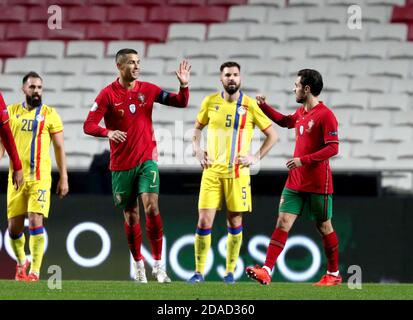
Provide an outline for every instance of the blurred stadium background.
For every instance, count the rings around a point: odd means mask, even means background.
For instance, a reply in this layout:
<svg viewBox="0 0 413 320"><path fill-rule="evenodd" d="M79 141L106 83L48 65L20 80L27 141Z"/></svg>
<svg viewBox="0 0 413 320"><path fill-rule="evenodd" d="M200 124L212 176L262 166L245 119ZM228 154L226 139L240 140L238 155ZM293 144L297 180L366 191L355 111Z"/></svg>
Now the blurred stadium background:
<svg viewBox="0 0 413 320"><path fill-rule="evenodd" d="M192 66L189 107L183 111L155 104L153 117L160 155L161 185L160 206L165 221L167 266L175 280L183 279L193 267L193 251L190 242L195 229L200 175L199 167L191 156L190 131L203 97L220 88L219 67L224 60L236 60L242 64L243 91L252 96L258 93L266 94L268 102L286 114L297 107L292 90L296 72L302 68L315 68L323 74L325 86L321 98L335 113L339 122L340 152L331 162L335 187L335 225L341 239L340 268L345 277L349 265L360 265L365 281L386 282L413 282L413 258L410 251L413 226L413 102L413 0L404 0L0 0L0 89L7 103L22 101L21 82L23 75L32 70L40 73L44 80L43 102L57 109L64 123L71 193L70 197L62 201L53 198L51 217L46 225L50 240L45 259L44 274L50 264L62 265L64 277L75 279L126 279L129 272L128 254L119 212L112 207L108 166L108 140L91 138L83 134L83 122L99 90L114 80L117 74L113 56L122 47L136 48L142 59L140 80L152 82L174 92L179 86L174 72L183 58L189 59ZM294 132L277 127L281 140L263 161L252 180L254 215L246 218L242 260L244 265L260 262L273 227L278 200L287 174L284 162L293 154ZM321 243L311 223L301 218L294 231L298 245L286 253L286 266L277 271L276 280L314 280L324 271L325 265ZM14 263L7 251L5 200L8 165L7 156L0 161L1 222L0 227L0 278L11 278L14 273ZM221 239L225 236L224 216L219 215L215 224L213 236L214 263L207 279L219 279L223 263ZM85 229L73 245L81 260L70 254L67 238L77 225L90 221L107 231L111 246L105 257L105 236L94 229ZM358 5L361 10L361 29L350 29L353 13L348 11L351 5ZM62 13L62 29L53 28L58 12ZM259 131L254 138L254 147L259 145Z"/></svg>

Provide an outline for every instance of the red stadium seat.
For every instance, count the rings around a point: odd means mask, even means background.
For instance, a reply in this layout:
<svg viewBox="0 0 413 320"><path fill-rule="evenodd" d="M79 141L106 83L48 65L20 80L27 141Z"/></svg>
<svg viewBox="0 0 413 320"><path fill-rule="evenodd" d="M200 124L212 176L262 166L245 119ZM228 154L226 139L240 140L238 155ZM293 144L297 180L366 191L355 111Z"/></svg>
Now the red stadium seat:
<svg viewBox="0 0 413 320"><path fill-rule="evenodd" d="M179 5L184 6L205 6L207 0L168 0L168 5L173 5L175 6Z"/></svg>
<svg viewBox="0 0 413 320"><path fill-rule="evenodd" d="M152 23L145 23L147 24L142 24L130 27L126 29L126 40L139 40L151 42L163 42L166 40L168 25L164 24Z"/></svg>
<svg viewBox="0 0 413 320"><path fill-rule="evenodd" d="M413 41L413 24L410 24L408 28L408 41Z"/></svg>
<svg viewBox="0 0 413 320"><path fill-rule="evenodd" d="M131 5L136 5L153 6L163 6L167 4L167 0L126 0L126 4Z"/></svg>
<svg viewBox="0 0 413 320"><path fill-rule="evenodd" d="M169 22L167 23L176 22L185 22L187 18L187 8L170 6L166 6L164 7L155 7L151 8L149 12L148 21L153 22Z"/></svg>
<svg viewBox="0 0 413 320"><path fill-rule="evenodd" d="M91 5L91 6L95 5L104 6L116 6L123 5L125 4L125 0L87 0L87 5Z"/></svg>
<svg viewBox="0 0 413 320"><path fill-rule="evenodd" d="M246 4L247 2L247 0L207 0L207 4L210 5L221 5L226 6L239 5Z"/></svg>
<svg viewBox="0 0 413 320"><path fill-rule="evenodd" d="M0 40L3 40L5 38L7 25L3 24L1 24L0 27Z"/></svg>
<svg viewBox="0 0 413 320"><path fill-rule="evenodd" d="M92 24L87 27L87 30L86 39L91 40L120 40L124 38L124 33L125 33L123 25L115 25L113 24L97 25Z"/></svg>
<svg viewBox="0 0 413 320"><path fill-rule="evenodd" d="M393 9L392 13L391 22L395 23L412 23L413 21L413 6L394 6Z"/></svg>
<svg viewBox="0 0 413 320"><path fill-rule="evenodd" d="M48 5L56 5L68 7L71 6L81 6L85 4L85 0L48 0Z"/></svg>
<svg viewBox="0 0 413 320"><path fill-rule="evenodd" d="M188 13L187 22L201 22L206 23L225 22L227 19L228 12L227 8L220 6L210 6L206 7L194 7L188 9Z"/></svg>
<svg viewBox="0 0 413 320"><path fill-rule="evenodd" d="M7 28L6 35L6 40L28 40L43 39L47 28L46 24L9 24Z"/></svg>
<svg viewBox="0 0 413 320"><path fill-rule="evenodd" d="M51 29L47 29L46 34L46 39L55 40L81 40L85 38L86 32L86 26L78 24L63 24L63 28L61 29L57 29L53 30Z"/></svg>
<svg viewBox="0 0 413 320"><path fill-rule="evenodd" d="M147 8L145 7L133 6L121 6L123 7L118 7L110 9L108 13L108 16L107 21L112 22L119 22L124 23L128 22L141 23L146 21L147 12Z"/></svg>
<svg viewBox="0 0 413 320"><path fill-rule="evenodd" d="M0 22L22 22L26 21L26 19L27 11L25 7L21 6L16 6L12 7L6 6L1 6L0 9L1 14L0 17Z"/></svg>
<svg viewBox="0 0 413 320"><path fill-rule="evenodd" d="M100 23L105 22L106 18L106 8L100 7L73 7L75 8L70 8L69 15L69 21L78 23L79 22L83 22L90 23L95 22Z"/></svg>
<svg viewBox="0 0 413 320"><path fill-rule="evenodd" d="M3 41L1 42L0 43L0 58L23 57L25 53L26 49L26 42L20 41Z"/></svg>
<svg viewBox="0 0 413 320"><path fill-rule="evenodd" d="M46 0L8 0L7 3L10 6L22 5L27 6L46 6Z"/></svg>

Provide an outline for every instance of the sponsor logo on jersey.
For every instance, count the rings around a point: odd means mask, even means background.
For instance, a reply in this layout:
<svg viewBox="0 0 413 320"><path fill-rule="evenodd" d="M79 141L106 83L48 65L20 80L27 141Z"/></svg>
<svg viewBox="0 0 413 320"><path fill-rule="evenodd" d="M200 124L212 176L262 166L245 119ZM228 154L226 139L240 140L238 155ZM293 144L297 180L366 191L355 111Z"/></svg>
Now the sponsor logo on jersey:
<svg viewBox="0 0 413 320"><path fill-rule="evenodd" d="M303 135L304 130L304 126L302 125L300 125L299 130L300 135Z"/></svg>
<svg viewBox="0 0 413 320"><path fill-rule="evenodd" d="M338 132L336 131L330 131L328 134L331 136L338 136Z"/></svg>
<svg viewBox="0 0 413 320"><path fill-rule="evenodd" d="M39 115L36 116L36 120L39 122L42 122L44 120L44 116L39 114Z"/></svg>
<svg viewBox="0 0 413 320"><path fill-rule="evenodd" d="M95 101L92 106L90 111L94 112L98 109L98 105Z"/></svg>
<svg viewBox="0 0 413 320"><path fill-rule="evenodd" d="M129 107L130 112L133 114L136 112L136 108L135 104L130 104Z"/></svg>
<svg viewBox="0 0 413 320"><path fill-rule="evenodd" d="M219 106L215 106L215 110L218 111L219 110Z"/></svg>

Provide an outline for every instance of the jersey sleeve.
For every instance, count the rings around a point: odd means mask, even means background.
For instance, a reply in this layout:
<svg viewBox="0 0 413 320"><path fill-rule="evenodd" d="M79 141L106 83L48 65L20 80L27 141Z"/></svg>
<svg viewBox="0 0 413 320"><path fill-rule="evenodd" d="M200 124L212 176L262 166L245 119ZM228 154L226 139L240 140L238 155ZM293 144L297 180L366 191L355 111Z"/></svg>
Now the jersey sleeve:
<svg viewBox="0 0 413 320"><path fill-rule="evenodd" d="M208 108L209 102L209 97L205 97L201 105L201 107L197 115L197 119L196 119L199 123L203 125L207 125L209 122Z"/></svg>
<svg viewBox="0 0 413 320"><path fill-rule="evenodd" d="M271 120L267 117L254 100L253 99L250 103L250 107L253 117L253 121L255 125L256 125L263 131L272 125Z"/></svg>
<svg viewBox="0 0 413 320"><path fill-rule="evenodd" d="M189 97L189 91L188 87L184 88L180 88L178 94L169 92L155 85L153 85L153 90L155 90L155 102L157 102L161 104L179 108L184 108L188 105Z"/></svg>
<svg viewBox="0 0 413 320"><path fill-rule="evenodd" d="M93 104L91 109L88 114L83 127L85 133L91 135L99 137L106 137L109 130L98 125L106 113L108 109L109 103L108 95L105 90L102 90L96 98Z"/></svg>
<svg viewBox="0 0 413 320"><path fill-rule="evenodd" d="M50 117L50 123L49 130L50 134L55 134L63 131L63 124L61 118L58 113L54 108L52 108L50 114L47 116Z"/></svg>
<svg viewBox="0 0 413 320"><path fill-rule="evenodd" d="M334 142L338 142L339 141L338 134L338 123L333 113L334 112L328 111L330 112L326 112L324 116L321 124L322 126L322 130L324 138L324 143Z"/></svg>
<svg viewBox="0 0 413 320"><path fill-rule="evenodd" d="M3 125L9 121L8 110L6 106L5 102L1 93L0 94L0 125Z"/></svg>

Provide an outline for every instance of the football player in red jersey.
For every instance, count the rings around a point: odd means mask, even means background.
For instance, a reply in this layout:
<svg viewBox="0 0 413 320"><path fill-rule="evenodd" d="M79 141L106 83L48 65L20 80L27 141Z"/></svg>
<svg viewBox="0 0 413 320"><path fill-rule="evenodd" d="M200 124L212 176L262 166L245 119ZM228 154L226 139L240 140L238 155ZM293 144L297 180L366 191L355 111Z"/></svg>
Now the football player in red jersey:
<svg viewBox="0 0 413 320"><path fill-rule="evenodd" d="M168 92L153 84L137 80L140 72L140 57L134 49L121 49L116 55L116 64L119 71L119 77L100 92L95 101L84 124L84 132L90 135L109 138L110 144L110 169L112 173L112 188L115 205L123 209L125 221L124 226L129 248L134 260L136 274L135 280L140 283L146 283L147 281L141 249L142 237L137 198L141 197L146 217L146 229L155 262L152 273L159 283L165 283L171 281L166 272L164 266L161 262L163 227L158 205L159 179L156 144L152 122L152 112L154 102L175 107L182 108L187 107L189 96L188 86L191 67L187 61L182 61L176 74L180 84L180 89L178 94ZM103 117L106 128L98 125Z"/></svg>
<svg viewBox="0 0 413 320"><path fill-rule="evenodd" d="M286 165L289 170L288 178L281 196L279 207L279 213L275 229L271 237L264 266L247 267L246 271L249 276L262 284L269 284L271 280L271 271L284 247L288 237L288 233L297 217L306 209L309 213L311 220L315 221L316 226L323 239L323 245L327 259L327 273L314 285L321 286L339 285L342 281L338 267L338 239L331 222L332 214L332 196L333 190L331 169L329 163L329 159L338 153L338 123L332 111L317 98L323 87L322 75L317 71L310 69L303 69L298 72L294 90L297 102L302 104L294 114L286 116L280 113L265 103L265 96L257 96L257 101L261 108L268 117L280 126L295 130L296 138L296 144L293 158L287 161Z"/></svg>

